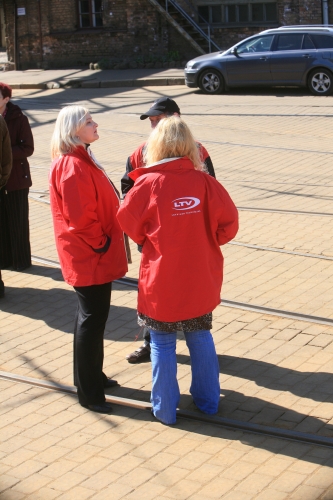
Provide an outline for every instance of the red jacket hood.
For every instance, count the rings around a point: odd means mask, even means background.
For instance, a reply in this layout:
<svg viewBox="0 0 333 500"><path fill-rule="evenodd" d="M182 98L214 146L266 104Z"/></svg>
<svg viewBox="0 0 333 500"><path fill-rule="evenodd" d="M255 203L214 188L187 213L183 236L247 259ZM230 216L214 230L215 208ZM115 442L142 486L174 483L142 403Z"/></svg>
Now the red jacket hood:
<svg viewBox="0 0 333 500"><path fill-rule="evenodd" d="M160 172L164 170L178 170L179 168L183 168L191 170L195 169L193 164L188 157L177 157L175 158L168 158L160 161L149 166L141 167L137 168L129 173L128 175L133 181L137 180L141 176L150 173Z"/></svg>

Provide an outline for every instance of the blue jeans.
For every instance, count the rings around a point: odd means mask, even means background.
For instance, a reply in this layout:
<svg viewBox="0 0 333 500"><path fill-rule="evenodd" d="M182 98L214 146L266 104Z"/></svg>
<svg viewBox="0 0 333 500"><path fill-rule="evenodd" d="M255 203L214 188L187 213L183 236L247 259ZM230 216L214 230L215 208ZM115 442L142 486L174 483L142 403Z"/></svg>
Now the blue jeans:
<svg viewBox="0 0 333 500"><path fill-rule="evenodd" d="M151 400L153 413L157 419L166 424L174 424L176 420L176 410L180 397L180 393L177 378L176 345L177 332L169 333L150 329L151 339L152 385ZM192 332L184 332L191 359L192 380L190 389L195 405L203 412L207 414L215 414L218 410L220 394L219 375L219 366L213 338L209 330L199 330Z"/></svg>

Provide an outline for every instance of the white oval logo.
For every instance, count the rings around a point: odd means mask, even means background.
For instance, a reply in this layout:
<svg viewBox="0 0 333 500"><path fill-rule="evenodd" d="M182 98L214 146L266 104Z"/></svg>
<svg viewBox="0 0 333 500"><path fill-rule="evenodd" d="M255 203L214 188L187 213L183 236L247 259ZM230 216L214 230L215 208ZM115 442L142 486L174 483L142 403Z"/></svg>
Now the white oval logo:
<svg viewBox="0 0 333 500"><path fill-rule="evenodd" d="M192 197L184 197L173 200L173 209L176 210L187 210L192 209L198 205L200 204L200 200L198 198Z"/></svg>

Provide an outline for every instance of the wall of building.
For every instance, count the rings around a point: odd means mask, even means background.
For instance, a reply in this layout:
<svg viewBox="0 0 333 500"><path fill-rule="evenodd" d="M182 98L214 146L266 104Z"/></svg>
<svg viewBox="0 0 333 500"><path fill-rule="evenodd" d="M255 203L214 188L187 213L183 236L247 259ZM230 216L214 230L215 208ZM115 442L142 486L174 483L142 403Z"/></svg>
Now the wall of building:
<svg viewBox="0 0 333 500"><path fill-rule="evenodd" d="M283 1L279 6L279 18L282 25L303 24L322 24L322 5L321 0L303 0L300 3L299 0Z"/></svg>
<svg viewBox="0 0 333 500"><path fill-rule="evenodd" d="M213 35L216 42L222 49L226 49L247 37L265 30L283 25L318 24L322 24L322 5L321 0L302 0L302 3L298 0L276 0L278 11L278 18L277 22L252 24L247 26L241 25L232 25L228 26L224 24L218 25L213 25ZM191 0L193 7L208 5L216 5L231 4L230 0ZM255 3L260 3L260 0L237 0L236 4ZM333 25L333 4L330 18Z"/></svg>
<svg viewBox="0 0 333 500"><path fill-rule="evenodd" d="M101 60L114 62L152 60L163 59L170 59L167 54L178 51L180 60L198 55L187 41L175 31L147 0L104 0L103 23L103 28L87 29L79 29L78 23L77 4L76 0L20 0L20 7L26 9L26 15L17 17L17 47L18 61L20 69L42 67L46 68L57 67L83 66ZM3 0L7 29L6 43L10 62L14 60L14 2L10 0Z"/></svg>
<svg viewBox="0 0 333 500"><path fill-rule="evenodd" d="M92 62L102 61L106 64L141 64L159 65L172 59L187 60L198 55L191 45L158 12L148 0L103 0L103 28L87 29L80 29L78 23L77 0L21 0L15 4L21 8L25 8L25 15L16 16L17 48L17 62L20 69L44 67L48 68L85 66ZM279 21L275 25L304 24L318 24L322 22L321 0L278 0ZM213 31L214 39L223 50L246 37L270 27L261 25L246 26L216 26ZM14 0L2 0L5 15L6 29L6 44L9 61L14 61L15 53L14 41L15 25ZM198 5L215 3L215 0L191 0L194 8ZM187 2L179 0L180 4L190 12ZM333 23L333 11L331 17Z"/></svg>

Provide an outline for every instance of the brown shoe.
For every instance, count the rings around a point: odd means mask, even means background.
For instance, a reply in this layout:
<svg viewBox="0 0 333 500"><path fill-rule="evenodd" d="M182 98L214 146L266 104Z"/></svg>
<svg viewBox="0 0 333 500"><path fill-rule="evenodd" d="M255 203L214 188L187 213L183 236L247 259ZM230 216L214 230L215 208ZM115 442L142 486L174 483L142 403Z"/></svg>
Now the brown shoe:
<svg viewBox="0 0 333 500"><path fill-rule="evenodd" d="M143 361L147 361L150 360L150 348L144 345L139 348L127 356L126 358L128 362L133 364L135 363L139 363Z"/></svg>

